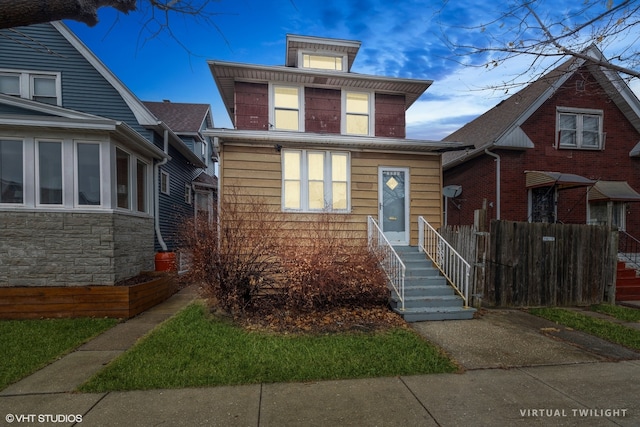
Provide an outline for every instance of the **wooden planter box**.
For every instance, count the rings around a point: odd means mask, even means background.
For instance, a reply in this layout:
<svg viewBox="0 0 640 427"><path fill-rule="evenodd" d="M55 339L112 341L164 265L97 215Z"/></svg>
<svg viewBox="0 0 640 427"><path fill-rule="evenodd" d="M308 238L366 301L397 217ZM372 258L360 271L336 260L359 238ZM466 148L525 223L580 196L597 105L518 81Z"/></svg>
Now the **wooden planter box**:
<svg viewBox="0 0 640 427"><path fill-rule="evenodd" d="M162 302L177 291L173 275L165 274L146 282L127 286L91 286L69 287L6 287L0 288L0 319L22 319L76 317L97 317L130 318Z"/></svg>

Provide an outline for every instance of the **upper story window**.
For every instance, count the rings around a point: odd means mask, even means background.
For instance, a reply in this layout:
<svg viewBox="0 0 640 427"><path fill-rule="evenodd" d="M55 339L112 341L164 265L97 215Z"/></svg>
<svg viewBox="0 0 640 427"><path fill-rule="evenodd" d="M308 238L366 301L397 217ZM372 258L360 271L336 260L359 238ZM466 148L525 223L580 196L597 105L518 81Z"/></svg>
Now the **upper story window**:
<svg viewBox="0 0 640 427"><path fill-rule="evenodd" d="M351 135L373 135L372 113L373 107L373 94L367 92L345 91L343 93L343 133Z"/></svg>
<svg viewBox="0 0 640 427"><path fill-rule="evenodd" d="M302 53L302 68L309 68L325 70L344 71L343 63L345 62L343 56Z"/></svg>
<svg viewBox="0 0 640 427"><path fill-rule="evenodd" d="M275 84L272 88L272 105L270 122L273 129L277 130L298 131L303 130L302 121L303 114L301 113L302 107L302 97L303 89L295 86L276 86Z"/></svg>
<svg viewBox="0 0 640 427"><path fill-rule="evenodd" d="M61 86L59 73L51 73L20 71L10 71L0 70L0 93L29 99L53 105L62 105L61 100Z"/></svg>
<svg viewBox="0 0 640 427"><path fill-rule="evenodd" d="M603 123L603 116L602 111L596 110L582 110L558 109L557 120L558 139L557 144L559 148L600 150L604 149L605 135L602 131Z"/></svg>

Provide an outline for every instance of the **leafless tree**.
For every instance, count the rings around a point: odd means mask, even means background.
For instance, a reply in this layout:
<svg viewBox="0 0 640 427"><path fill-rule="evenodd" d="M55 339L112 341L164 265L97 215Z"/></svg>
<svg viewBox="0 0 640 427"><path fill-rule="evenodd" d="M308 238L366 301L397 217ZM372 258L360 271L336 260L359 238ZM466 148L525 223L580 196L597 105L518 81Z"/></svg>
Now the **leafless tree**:
<svg viewBox="0 0 640 427"><path fill-rule="evenodd" d="M538 79L568 57L587 60L594 64L616 71L626 80L639 77L640 54L638 43L640 36L640 0L586 0L562 3L552 0L513 0L504 4L501 15L482 23L458 27L481 35L472 42L463 42L448 37L445 26L442 38L454 54L454 59L467 66L494 68L516 58L528 57L528 68L519 74L511 76L493 89L508 90ZM593 44L607 54L608 60L599 60L585 54L586 49ZM441 13L445 13L447 7L453 6L453 2L446 1Z"/></svg>

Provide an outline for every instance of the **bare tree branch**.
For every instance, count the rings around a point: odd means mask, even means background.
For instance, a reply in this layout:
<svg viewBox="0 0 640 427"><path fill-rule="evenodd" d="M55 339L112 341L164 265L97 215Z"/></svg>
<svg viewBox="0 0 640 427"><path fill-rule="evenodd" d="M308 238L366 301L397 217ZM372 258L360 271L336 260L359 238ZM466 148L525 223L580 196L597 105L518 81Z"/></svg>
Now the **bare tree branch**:
<svg viewBox="0 0 640 427"><path fill-rule="evenodd" d="M442 38L454 53L454 60L466 66L494 68L516 58L530 57L530 67L499 86L507 89L536 80L557 66L558 62L569 57L584 60L631 78L640 78L640 53L638 47L640 16L640 0L583 0L560 10L556 4L542 0L513 0L505 5L500 15L481 24L468 27L456 27L481 35L481 39L465 43L450 39L444 27ZM586 49L594 44L602 51L609 48L607 61L585 54Z"/></svg>

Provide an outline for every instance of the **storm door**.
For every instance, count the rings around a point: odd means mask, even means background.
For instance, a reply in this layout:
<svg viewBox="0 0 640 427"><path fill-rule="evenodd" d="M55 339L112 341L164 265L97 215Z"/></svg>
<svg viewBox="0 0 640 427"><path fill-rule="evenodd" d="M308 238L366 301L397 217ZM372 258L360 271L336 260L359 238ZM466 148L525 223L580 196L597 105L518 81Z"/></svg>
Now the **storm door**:
<svg viewBox="0 0 640 427"><path fill-rule="evenodd" d="M394 245L408 245L410 234L409 205L409 172L408 168L393 168L381 167L379 170L379 215L381 228L390 243Z"/></svg>

